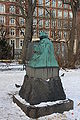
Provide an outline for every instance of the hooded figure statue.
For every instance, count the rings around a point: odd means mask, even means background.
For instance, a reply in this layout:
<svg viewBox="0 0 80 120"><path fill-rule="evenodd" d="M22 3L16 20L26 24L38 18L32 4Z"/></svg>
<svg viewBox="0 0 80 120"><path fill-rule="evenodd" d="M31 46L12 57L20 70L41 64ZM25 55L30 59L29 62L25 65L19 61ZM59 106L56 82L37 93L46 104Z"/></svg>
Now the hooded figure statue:
<svg viewBox="0 0 80 120"><path fill-rule="evenodd" d="M54 55L54 52L53 43L49 40L48 35L44 32L40 32L39 39L40 37L40 41L38 45L34 45L34 52L32 57L30 61L29 62L28 66L30 67L37 68L52 67L59 67Z"/></svg>

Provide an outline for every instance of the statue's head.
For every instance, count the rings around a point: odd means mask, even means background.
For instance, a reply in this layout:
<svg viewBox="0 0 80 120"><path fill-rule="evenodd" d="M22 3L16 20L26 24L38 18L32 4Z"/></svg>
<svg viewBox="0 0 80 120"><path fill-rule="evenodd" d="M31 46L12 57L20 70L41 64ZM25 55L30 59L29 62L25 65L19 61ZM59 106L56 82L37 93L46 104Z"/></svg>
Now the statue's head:
<svg viewBox="0 0 80 120"><path fill-rule="evenodd" d="M48 36L46 32L42 31L39 33L39 37L40 39L47 38L48 38Z"/></svg>

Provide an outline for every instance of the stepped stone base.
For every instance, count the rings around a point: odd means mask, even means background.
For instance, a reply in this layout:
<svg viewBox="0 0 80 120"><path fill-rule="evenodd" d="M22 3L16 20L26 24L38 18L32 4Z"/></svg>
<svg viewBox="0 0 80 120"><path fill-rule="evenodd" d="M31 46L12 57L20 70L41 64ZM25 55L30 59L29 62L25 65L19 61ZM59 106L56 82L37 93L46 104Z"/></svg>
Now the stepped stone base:
<svg viewBox="0 0 80 120"><path fill-rule="evenodd" d="M72 109L73 109L73 101L69 99L65 100L61 100L61 102L51 105L49 105L41 107L36 107L32 105L26 105L21 102L16 96L13 96L13 102L17 104L27 116L34 119L37 118L47 115L53 114L54 113L58 113L56 112L61 113L65 112L63 111L68 111Z"/></svg>

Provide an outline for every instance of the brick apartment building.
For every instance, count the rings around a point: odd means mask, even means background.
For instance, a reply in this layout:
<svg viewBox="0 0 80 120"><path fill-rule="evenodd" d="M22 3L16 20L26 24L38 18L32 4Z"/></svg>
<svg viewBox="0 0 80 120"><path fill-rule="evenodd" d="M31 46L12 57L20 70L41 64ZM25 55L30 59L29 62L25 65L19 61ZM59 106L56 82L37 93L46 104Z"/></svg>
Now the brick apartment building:
<svg viewBox="0 0 80 120"><path fill-rule="evenodd" d="M69 31L72 24L72 14L71 9L69 5L63 5L61 0L37 0L37 6L34 13L34 19L33 23L34 33L33 37L36 41L37 37L38 39L39 31L43 30L47 32L50 38L55 41L55 40L60 39L67 40L69 36ZM0 0L0 30L3 24L3 28L5 32L6 30L6 37L10 45L13 45L14 42L15 54L20 54L20 52L22 48L24 38L25 30L25 21L22 17L20 10L15 5L15 1L17 0L7 0L7 2L4 0ZM48 13L45 8L46 6L47 10L53 15L48 14ZM14 14L16 15L13 15Z"/></svg>

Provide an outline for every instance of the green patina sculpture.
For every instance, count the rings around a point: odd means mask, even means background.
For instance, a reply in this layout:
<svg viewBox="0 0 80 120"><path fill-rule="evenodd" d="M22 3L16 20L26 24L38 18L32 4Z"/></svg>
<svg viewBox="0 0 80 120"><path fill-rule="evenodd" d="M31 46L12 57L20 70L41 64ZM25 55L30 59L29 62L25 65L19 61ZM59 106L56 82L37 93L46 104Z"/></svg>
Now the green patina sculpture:
<svg viewBox="0 0 80 120"><path fill-rule="evenodd" d="M28 66L31 67L36 68L51 67L59 67L54 55L54 50L52 42L48 39L48 35L44 32L41 32L39 38L40 36L40 41L38 45L34 45L34 53L30 61L29 62Z"/></svg>

